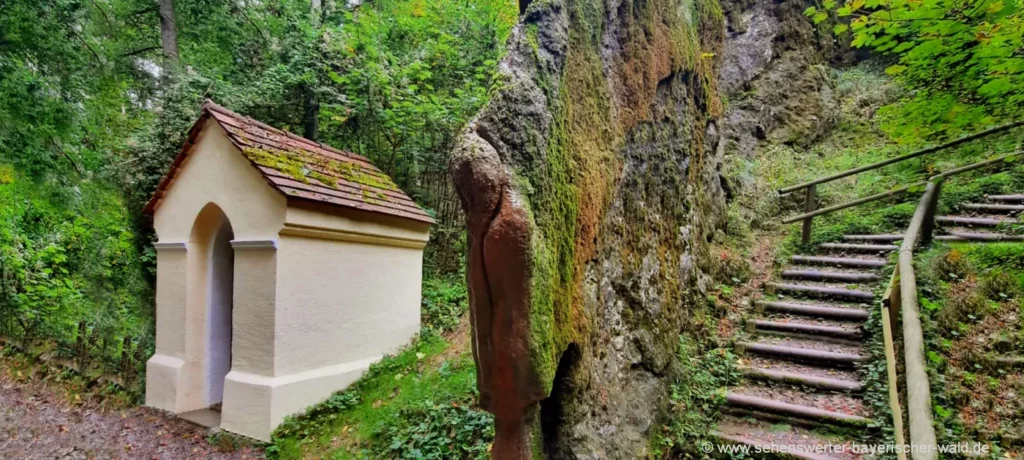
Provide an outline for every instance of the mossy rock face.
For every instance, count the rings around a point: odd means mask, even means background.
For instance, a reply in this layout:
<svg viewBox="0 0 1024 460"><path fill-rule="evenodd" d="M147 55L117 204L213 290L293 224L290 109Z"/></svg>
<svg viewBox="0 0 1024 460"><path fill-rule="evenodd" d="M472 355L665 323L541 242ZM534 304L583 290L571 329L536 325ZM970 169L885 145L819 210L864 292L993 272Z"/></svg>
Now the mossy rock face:
<svg viewBox="0 0 1024 460"><path fill-rule="evenodd" d="M502 420L516 419L542 426L519 431L537 455L635 458L644 454L650 429L659 420L675 372L674 359L680 333L700 333L710 265L709 240L724 214L724 196L717 170L720 160L717 121L722 111L717 91L716 60L724 38L724 18L716 0L637 0L633 1L539 0L532 2L514 33L491 101L468 128L457 149L450 169L466 210L469 228L469 276L481 405ZM506 442L499 432L495 452Z"/></svg>
<svg viewBox="0 0 1024 460"><path fill-rule="evenodd" d="M832 33L833 24L827 22L815 26L803 11L814 3L804 0L783 0L772 2L745 0L723 0L723 6L728 18L728 35L722 57L723 68L719 78L722 93L729 101L722 128L728 153L755 156L765 143L779 143L808 146L824 137L837 122L840 105L834 81L828 70L828 63L855 60L849 47L837 42Z"/></svg>

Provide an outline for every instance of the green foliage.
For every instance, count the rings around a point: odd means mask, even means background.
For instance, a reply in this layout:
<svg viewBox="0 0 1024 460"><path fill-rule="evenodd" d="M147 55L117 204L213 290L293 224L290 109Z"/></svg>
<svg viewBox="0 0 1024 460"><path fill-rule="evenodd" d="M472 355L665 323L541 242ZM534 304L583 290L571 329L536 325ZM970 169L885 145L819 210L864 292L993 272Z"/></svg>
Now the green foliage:
<svg viewBox="0 0 1024 460"><path fill-rule="evenodd" d="M468 350L461 350L462 354L450 354L451 345L430 328L424 328L419 339L398 354L386 357L372 366L366 374L348 389L309 409L305 414L287 419L274 433L272 442L267 449L268 457L285 459L302 458L484 458L493 436L492 417L474 406L476 397L475 367Z"/></svg>
<svg viewBox="0 0 1024 460"><path fill-rule="evenodd" d="M85 353L97 366L110 372L119 372L121 349L125 336L131 338L136 348L147 352L152 350L151 327L152 317L151 292L142 275L141 253L135 248L131 224L122 203L108 187L94 181L83 181L72 191L48 182L38 183L16 174L7 183L0 183L0 200L4 205L0 210L0 335L20 340L26 348L38 345L56 346L58 354L70 357ZM142 370L143 358L134 360L134 373ZM86 350L77 350L78 339L84 340ZM78 329L81 322L87 327L83 332Z"/></svg>
<svg viewBox="0 0 1024 460"><path fill-rule="evenodd" d="M426 401L419 404L399 410L398 424L386 427L380 434L390 441L387 452L378 451L382 458L446 459L450 458L469 459L490 459L489 447L490 441L494 437L493 417L484 412L454 403L448 404L435 404L431 401Z"/></svg>
<svg viewBox="0 0 1024 460"><path fill-rule="evenodd" d="M902 84L915 91L899 104L887 107L879 113L887 120L888 133L897 139L913 140L948 136L1018 116L1024 106L1024 94L1020 90L1024 82L1024 4L1013 0L946 0L924 1L896 0L825 0L821 9L811 7L805 12L817 22L823 22L832 12L845 22L835 26L835 34L850 34L852 46L868 48L880 54L890 56L895 63L885 69L886 73L897 77Z"/></svg>
<svg viewBox="0 0 1024 460"><path fill-rule="evenodd" d="M940 443L969 439L984 439L993 450L988 458L1004 458L1001 453L1017 449L1012 437L1024 424L1022 406L1016 398L1006 396L1024 392L1024 377L1013 368L994 364L993 358L1015 359L1024 354L1024 328L1019 320L1021 309L1021 288L1024 282L1024 265L1019 265L1024 248L1018 243L937 245L921 254L926 269L918 271L918 285L921 293L922 313L937 432ZM956 255L959 274L950 278L941 260L950 259L952 254Z"/></svg>
<svg viewBox="0 0 1024 460"><path fill-rule="evenodd" d="M422 290L421 322L423 326L442 332L454 330L458 326L460 319L469 309L468 295L464 273L453 275L429 276L424 280Z"/></svg>
<svg viewBox="0 0 1024 460"><path fill-rule="evenodd" d="M996 301L1002 301L1009 298L1019 296L1021 291L1021 280L1016 278L1008 272L1000 271L995 272L991 272L981 280L979 290L982 295L989 300Z"/></svg>
<svg viewBox="0 0 1024 460"><path fill-rule="evenodd" d="M709 428L718 417L718 409L724 404L726 388L738 382L739 374L736 368L736 358L728 349L718 347L710 348L685 335L680 337L678 360L681 366L679 379L671 388L669 422L655 433L652 445L652 458L668 458L670 453L672 458L704 458L704 454L697 449L701 442L710 432Z"/></svg>
<svg viewBox="0 0 1024 460"><path fill-rule="evenodd" d="M973 246L961 247L956 250L968 255L975 266L984 270L1000 268L1001 269L1024 270L1024 245L1017 243L1005 242L1007 243L996 243Z"/></svg>

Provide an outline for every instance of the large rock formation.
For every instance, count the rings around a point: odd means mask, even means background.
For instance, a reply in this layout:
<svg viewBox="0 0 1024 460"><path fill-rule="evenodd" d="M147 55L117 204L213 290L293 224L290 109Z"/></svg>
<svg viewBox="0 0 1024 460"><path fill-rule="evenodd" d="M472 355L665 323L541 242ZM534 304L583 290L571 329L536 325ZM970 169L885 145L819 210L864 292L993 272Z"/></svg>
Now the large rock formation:
<svg viewBox="0 0 1024 460"><path fill-rule="evenodd" d="M720 76L720 89L726 102L723 130L723 145L728 154L756 155L760 147L767 143L783 143L807 146L820 139L836 123L839 107L829 64L849 58L849 49L836 41L828 22L816 26L803 12L815 2L804 0L722 0L727 20L727 37Z"/></svg>
<svg viewBox="0 0 1024 460"><path fill-rule="evenodd" d="M677 372L673 359L681 333L705 329L701 322L712 262L707 245L725 208L720 176L718 63L724 40L724 20L717 0L534 0L512 35L493 97L463 135L450 169L466 211L469 234L469 274L474 352L482 407L496 415L497 435L493 451L496 458L530 458L540 452L551 458L638 458L646 451L651 429L664 412L668 388Z"/></svg>

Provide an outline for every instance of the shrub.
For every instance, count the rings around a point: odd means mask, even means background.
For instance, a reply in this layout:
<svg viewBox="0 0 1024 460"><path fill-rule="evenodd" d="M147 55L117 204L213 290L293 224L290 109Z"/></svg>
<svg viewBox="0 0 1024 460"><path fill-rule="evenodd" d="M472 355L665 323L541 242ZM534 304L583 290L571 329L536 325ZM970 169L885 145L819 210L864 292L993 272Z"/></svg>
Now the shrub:
<svg viewBox="0 0 1024 460"><path fill-rule="evenodd" d="M933 259L931 268L935 276L940 279L947 281L954 280L965 280L973 271L968 260L961 251L954 249L939 255Z"/></svg>
<svg viewBox="0 0 1024 460"><path fill-rule="evenodd" d="M468 293L464 275L459 274L446 276L426 278L423 283L421 321L423 326L442 332L452 330L457 327L461 317L468 309Z"/></svg>
<svg viewBox="0 0 1024 460"><path fill-rule="evenodd" d="M986 274L981 280L979 288L980 294L991 300L1000 301L1019 295L1020 291L1020 281L1005 271L994 271Z"/></svg>
<svg viewBox="0 0 1024 460"><path fill-rule="evenodd" d="M142 373L145 359L153 347L151 290L146 280L130 219L118 192L98 181L82 180L73 191L47 180L34 180L18 175L6 167L6 172L0 187L0 258L0 335L17 341L27 348L35 349L41 345L63 357L75 357L87 361L89 372L119 373L128 382Z"/></svg>
<svg viewBox="0 0 1024 460"><path fill-rule="evenodd" d="M975 289L964 289L951 292L949 297L940 309L936 318L940 327L947 330L952 330L961 322L968 319L979 319L984 313L987 302L985 297Z"/></svg>

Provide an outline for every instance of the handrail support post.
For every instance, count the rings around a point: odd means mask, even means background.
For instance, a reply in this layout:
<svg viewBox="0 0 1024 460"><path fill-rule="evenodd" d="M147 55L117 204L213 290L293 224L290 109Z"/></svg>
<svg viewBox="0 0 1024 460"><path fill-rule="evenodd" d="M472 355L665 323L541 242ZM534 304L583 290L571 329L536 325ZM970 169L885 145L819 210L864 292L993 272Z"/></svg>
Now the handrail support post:
<svg viewBox="0 0 1024 460"><path fill-rule="evenodd" d="M805 213L814 211L816 206L816 184L811 184L806 188ZM803 220L802 237L802 244L806 245L810 244L811 239L812 225L813 217L808 217Z"/></svg>
<svg viewBox="0 0 1024 460"><path fill-rule="evenodd" d="M940 194L943 181L940 179L929 183L928 186L934 188L927 205L922 225L920 240L922 244L927 244L932 241L935 228L935 216L937 209Z"/></svg>

